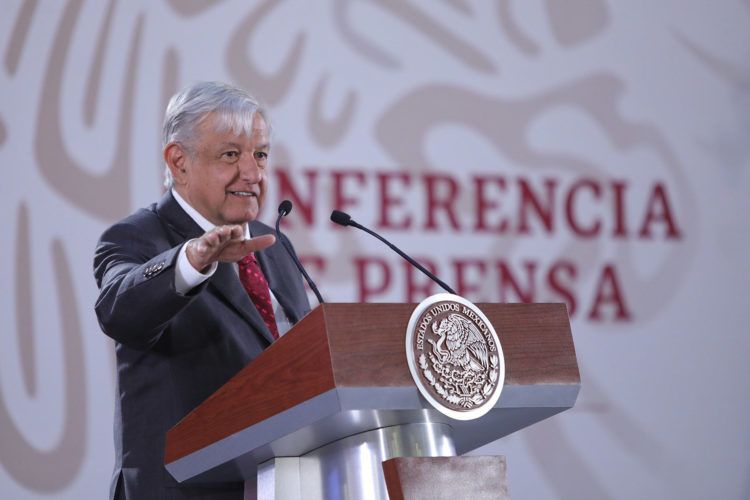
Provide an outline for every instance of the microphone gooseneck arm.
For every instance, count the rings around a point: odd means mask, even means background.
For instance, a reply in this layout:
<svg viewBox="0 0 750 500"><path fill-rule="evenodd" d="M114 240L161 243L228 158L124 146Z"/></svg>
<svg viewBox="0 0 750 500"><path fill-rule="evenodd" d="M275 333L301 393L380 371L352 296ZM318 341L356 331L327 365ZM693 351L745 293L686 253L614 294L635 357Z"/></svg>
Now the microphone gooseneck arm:
<svg viewBox="0 0 750 500"><path fill-rule="evenodd" d="M324 301L317 287L304 268L280 230L280 222L282 218L290 213L292 209L292 204L290 200L285 200L279 205L278 212L278 216L276 220L275 229L276 235L287 252L306 281L318 300L319 304L323 304Z"/></svg>
<svg viewBox="0 0 750 500"><path fill-rule="evenodd" d="M377 233L358 223L352 219L349 215L342 211L334 210L331 214L330 219L335 223L344 226L352 226L364 231L373 236L384 243L399 255L410 263L431 279L449 293L456 295L454 290L412 258Z"/></svg>

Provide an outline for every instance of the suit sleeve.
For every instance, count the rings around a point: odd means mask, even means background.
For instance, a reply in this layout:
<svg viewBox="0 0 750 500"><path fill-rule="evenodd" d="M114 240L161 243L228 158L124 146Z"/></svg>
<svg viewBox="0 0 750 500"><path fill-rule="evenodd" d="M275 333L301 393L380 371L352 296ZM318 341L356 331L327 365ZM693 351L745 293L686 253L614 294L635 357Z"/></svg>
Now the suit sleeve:
<svg viewBox="0 0 750 500"><path fill-rule="evenodd" d="M193 300L206 286L205 282L184 295L175 290L175 268L181 245L160 252L155 242L149 238L150 231L131 223L123 222L112 227L103 234L96 249L94 260L94 273L100 293L95 306L98 321L104 333L120 343L136 349L148 349L160 339L173 317Z"/></svg>

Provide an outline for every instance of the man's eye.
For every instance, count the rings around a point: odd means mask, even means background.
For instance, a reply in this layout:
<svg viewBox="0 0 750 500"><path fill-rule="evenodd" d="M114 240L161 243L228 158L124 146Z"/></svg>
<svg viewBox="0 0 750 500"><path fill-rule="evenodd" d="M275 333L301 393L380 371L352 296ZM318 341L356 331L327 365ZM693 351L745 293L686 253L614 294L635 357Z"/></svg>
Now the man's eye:
<svg viewBox="0 0 750 500"><path fill-rule="evenodd" d="M238 158L239 156L239 152L235 151L227 151L223 153L222 152L222 156L226 158L231 159L233 160Z"/></svg>
<svg viewBox="0 0 750 500"><path fill-rule="evenodd" d="M255 158L259 160L264 160L268 157L268 153L260 151L256 152L255 153Z"/></svg>

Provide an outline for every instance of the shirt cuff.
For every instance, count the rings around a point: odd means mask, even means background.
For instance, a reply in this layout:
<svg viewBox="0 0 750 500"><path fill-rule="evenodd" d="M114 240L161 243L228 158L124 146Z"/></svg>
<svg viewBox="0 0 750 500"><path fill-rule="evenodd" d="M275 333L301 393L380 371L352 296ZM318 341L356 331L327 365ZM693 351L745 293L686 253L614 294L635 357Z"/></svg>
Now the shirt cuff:
<svg viewBox="0 0 750 500"><path fill-rule="evenodd" d="M180 250L176 265L175 274L175 289L179 294L184 295L193 288L199 285L212 276L218 267L218 263L214 262L209 268L206 273L202 273L196 270L189 261L186 253L188 244L191 240L184 244Z"/></svg>

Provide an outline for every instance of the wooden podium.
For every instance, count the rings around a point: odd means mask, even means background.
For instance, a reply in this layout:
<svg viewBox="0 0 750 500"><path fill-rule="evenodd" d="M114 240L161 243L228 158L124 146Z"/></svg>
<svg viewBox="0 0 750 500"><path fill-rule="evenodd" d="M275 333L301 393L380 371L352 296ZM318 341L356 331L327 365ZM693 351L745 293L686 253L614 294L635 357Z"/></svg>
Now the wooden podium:
<svg viewBox="0 0 750 500"><path fill-rule="evenodd" d="M415 304L326 304L319 306L169 431L166 438L165 467L178 481L203 482L247 480L246 497L256 492L259 498L387 498L381 463L395 457L422 456L450 456L462 454L572 407L581 386L567 311L563 304L477 304L495 327L504 352L506 367L505 385L498 402L490 412L477 420L457 421L439 413L421 396L410 374L405 353L405 331Z"/></svg>

